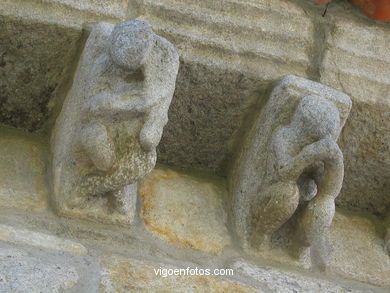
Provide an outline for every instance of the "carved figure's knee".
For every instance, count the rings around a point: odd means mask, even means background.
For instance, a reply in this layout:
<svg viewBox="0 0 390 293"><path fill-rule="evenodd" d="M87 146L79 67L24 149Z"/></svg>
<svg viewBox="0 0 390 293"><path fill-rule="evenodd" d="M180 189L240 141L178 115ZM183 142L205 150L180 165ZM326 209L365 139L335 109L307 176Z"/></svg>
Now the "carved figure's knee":
<svg viewBox="0 0 390 293"><path fill-rule="evenodd" d="M111 140L108 135L106 127L98 122L93 122L83 127L80 133L80 142L85 152L86 152L93 163L98 169L102 171L106 171L110 169L114 162L115 158L115 154Z"/></svg>
<svg viewBox="0 0 390 293"><path fill-rule="evenodd" d="M165 120L155 116L156 115L150 116L146 121L140 132L140 143L142 148L146 151L150 151L154 149L158 144L161 139Z"/></svg>
<svg viewBox="0 0 390 293"><path fill-rule="evenodd" d="M258 215L254 215L256 216L260 222L266 223L273 226L279 226L289 219L295 211L298 205L299 201L299 190L297 186L294 182L279 182L263 190L265 191L259 194L259 199L254 205L254 212Z"/></svg>

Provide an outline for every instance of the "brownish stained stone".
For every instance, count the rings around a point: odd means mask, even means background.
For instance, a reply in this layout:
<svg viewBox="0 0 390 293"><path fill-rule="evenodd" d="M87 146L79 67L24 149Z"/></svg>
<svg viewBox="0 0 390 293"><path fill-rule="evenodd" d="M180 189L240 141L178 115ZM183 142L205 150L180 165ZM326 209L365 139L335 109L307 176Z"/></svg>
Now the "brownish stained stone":
<svg viewBox="0 0 390 293"><path fill-rule="evenodd" d="M2 129L0 137L0 207L9 207L30 210L42 210L47 208L48 194L48 190L45 178L46 167L44 154L46 150L42 143L12 134L7 130Z"/></svg>
<svg viewBox="0 0 390 293"><path fill-rule="evenodd" d="M260 290L254 288L233 280L226 280L212 276L156 276L155 270L160 268L175 269L179 268L170 265L166 265L159 263L151 263L132 259L128 259L117 256L105 256L102 261L101 282L100 287L102 291L106 293L113 292L119 293L120 292L210 292L214 293L231 292L243 293L250 292L260 292Z"/></svg>
<svg viewBox="0 0 390 293"><path fill-rule="evenodd" d="M145 180L140 189L140 193L143 200L143 206L141 212L142 217L148 229L155 233L162 238L183 247L188 247L209 252L220 253L225 246L231 243L226 226L227 216L224 210L223 201L223 197L226 191L221 184L206 182L196 178L180 174L173 171L159 169L153 171Z"/></svg>

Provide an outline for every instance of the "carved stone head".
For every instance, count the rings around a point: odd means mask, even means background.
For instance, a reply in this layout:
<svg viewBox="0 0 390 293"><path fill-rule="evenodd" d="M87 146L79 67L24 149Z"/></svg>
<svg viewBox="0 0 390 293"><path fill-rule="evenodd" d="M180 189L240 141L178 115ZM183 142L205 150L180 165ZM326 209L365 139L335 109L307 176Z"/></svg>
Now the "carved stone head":
<svg viewBox="0 0 390 293"><path fill-rule="evenodd" d="M115 26L110 36L109 54L115 64L127 71L133 72L140 68L146 61L153 46L153 41L155 34L147 23L139 20L132 20L119 23Z"/></svg>
<svg viewBox="0 0 390 293"><path fill-rule="evenodd" d="M316 140L326 137L331 137L337 132L340 127L340 118L338 109L335 104L324 98L308 95L301 99L298 105L293 118L293 124L303 131L307 137Z"/></svg>

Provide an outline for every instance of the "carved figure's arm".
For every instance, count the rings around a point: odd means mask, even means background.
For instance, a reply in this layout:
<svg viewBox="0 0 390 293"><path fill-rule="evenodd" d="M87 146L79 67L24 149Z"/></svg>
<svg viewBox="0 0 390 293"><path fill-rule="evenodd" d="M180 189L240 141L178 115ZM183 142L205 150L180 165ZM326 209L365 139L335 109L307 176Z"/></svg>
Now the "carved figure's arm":
<svg viewBox="0 0 390 293"><path fill-rule="evenodd" d="M306 167L318 161L322 161L328 165L340 165L340 160L342 163L342 154L337 144L333 139L329 138L325 138L306 146L302 149L300 153L291 159L287 165L281 168L279 174L281 178L289 180L297 180L297 179Z"/></svg>
<svg viewBox="0 0 390 293"><path fill-rule="evenodd" d="M119 114L136 113L142 113L146 112L150 105L146 102L147 98L145 99L144 95L141 91L125 92L126 91L116 92L112 93L112 92L105 91L98 94L92 97L86 104L85 108L85 112L94 117L107 117L114 116Z"/></svg>
<svg viewBox="0 0 390 293"><path fill-rule="evenodd" d="M145 64L141 68L145 77L143 83L143 90L134 90L125 83L120 91L113 92L111 91L104 91L94 96L87 102L85 111L92 117L107 117L124 114L138 113L143 114L147 113L154 107L166 100L170 102L175 85L175 77L177 73L178 65L178 58L177 53L172 46L166 41L156 36L156 45L152 50Z"/></svg>

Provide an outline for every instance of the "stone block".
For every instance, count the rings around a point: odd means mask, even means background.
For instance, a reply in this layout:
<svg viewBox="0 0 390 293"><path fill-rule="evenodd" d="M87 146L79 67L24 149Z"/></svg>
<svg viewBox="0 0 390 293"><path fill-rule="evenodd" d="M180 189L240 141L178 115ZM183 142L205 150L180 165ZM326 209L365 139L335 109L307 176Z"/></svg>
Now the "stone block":
<svg viewBox="0 0 390 293"><path fill-rule="evenodd" d="M6 242L18 245L26 245L33 246L41 248L62 251L77 255L87 255L87 250L82 244L69 240L60 238L53 235L37 232L32 231L24 229L18 229L11 226L5 225L0 225L0 241Z"/></svg>
<svg viewBox="0 0 390 293"><path fill-rule="evenodd" d="M98 292L99 276L98 278L99 265L92 257L80 257L61 252L59 253L44 249L24 248L7 245L0 242L0 292L19 292L23 293L38 292L45 293L68 292Z"/></svg>
<svg viewBox="0 0 390 293"><path fill-rule="evenodd" d="M390 258L387 254L386 249L383 244L383 238L377 233L378 229L378 223L373 222L371 219L347 214L337 213L334 219L330 232L330 238L333 244L333 254L330 266L331 271L335 272L341 276L348 279L352 279L378 286L386 287L390 287Z"/></svg>
<svg viewBox="0 0 390 293"><path fill-rule="evenodd" d="M174 275L170 276L157 275L156 273L160 268L173 270L181 268L177 266L154 262L143 261L116 256L105 256L102 261L101 282L100 287L103 293L136 292L209 292L213 293L232 292L242 293L251 292L261 292L260 290L237 281L220 278L211 275L195 276ZM185 269L188 267L186 266L180 269Z"/></svg>
<svg viewBox="0 0 390 293"><path fill-rule="evenodd" d="M76 52L77 43L81 35L81 29L66 27L37 20L23 18L16 16L3 15L0 9L0 123L30 131L34 131L43 127L48 120L52 109L57 101L55 97L56 91L65 78L65 72L69 69Z"/></svg>
<svg viewBox="0 0 390 293"><path fill-rule="evenodd" d="M26 210L40 211L46 209L48 205L48 186L46 180L46 153L48 149L42 141L42 139L27 136L9 129L1 128L0 133L0 207L25 209Z"/></svg>
<svg viewBox="0 0 390 293"><path fill-rule="evenodd" d="M132 9L128 11L128 0L116 0L103 2L94 0L81 1L69 0L47 0L41 1L27 0L3 0L0 7L0 123L24 129L30 131L36 131L52 123L49 116L56 115L54 107L62 103L61 97L67 89L65 85L70 80L69 75L73 74L72 67L77 59L77 50L83 45L81 41L83 25L100 21L117 22L126 18L127 13L133 14L137 13Z"/></svg>
<svg viewBox="0 0 390 293"><path fill-rule="evenodd" d="M159 237L179 246L192 248L213 253L218 253L222 251L225 246L230 244L230 237L227 228L227 216L224 207L224 199L227 193L223 182L203 180L199 178L178 173L170 170L160 169L156 169L149 175L145 179L140 189L140 194L143 201L143 205L141 211L141 215L147 228Z"/></svg>
<svg viewBox="0 0 390 293"><path fill-rule="evenodd" d="M0 247L0 291L5 292L58 292L74 287L79 278L77 272L74 267L64 264L60 265L56 263L44 261L34 256L30 256L29 254L22 250L14 248L5 249Z"/></svg>
<svg viewBox="0 0 390 293"><path fill-rule="evenodd" d="M221 175L226 175L226 166L235 150L235 146L239 139L240 127L258 100L266 99L266 92L270 83L284 75L291 74L307 76L311 69L314 27L304 9L291 1L224 1L220 0L214 1L175 1L171 0L155 1L144 1L140 9L141 18L147 20L158 33L169 40L178 48L181 58L176 90L169 113L170 118L163 135L158 151L160 162L182 168L191 168L215 172Z"/></svg>
<svg viewBox="0 0 390 293"><path fill-rule="evenodd" d="M30 0L3 0L0 9L0 14L14 17L18 17L43 23L49 23L53 25L61 26L80 30L84 24L102 21L117 22L126 18L136 13L135 5L131 5L135 1L115 0L102 2L98 0L86 0L82 1L70 0L44 0L40 1Z"/></svg>
<svg viewBox="0 0 390 293"><path fill-rule="evenodd" d="M380 213L384 213L386 208L390 203L389 191L390 187L390 158L389 154L390 146L390 101L390 28L385 25L371 23L358 19L336 17L324 50L324 60L320 71L321 75L321 82L344 92L350 96L353 102L350 117L339 140L345 159L345 175L344 184L337 202L338 206L349 209Z"/></svg>
<svg viewBox="0 0 390 293"><path fill-rule="evenodd" d="M338 293L351 292L355 293L372 292L376 292L376 290L357 284L354 285L338 283L337 282L319 278L318 276L305 276L295 272L285 271L274 268L264 266L259 266L240 260L235 262L232 266L236 271L237 274L242 274L251 278L260 283L271 292L290 293L298 292L302 293L321 292Z"/></svg>

